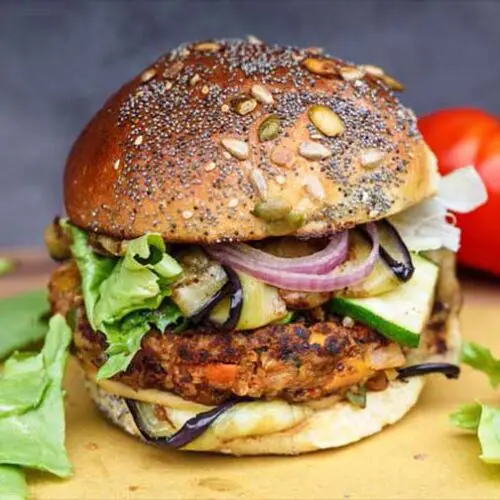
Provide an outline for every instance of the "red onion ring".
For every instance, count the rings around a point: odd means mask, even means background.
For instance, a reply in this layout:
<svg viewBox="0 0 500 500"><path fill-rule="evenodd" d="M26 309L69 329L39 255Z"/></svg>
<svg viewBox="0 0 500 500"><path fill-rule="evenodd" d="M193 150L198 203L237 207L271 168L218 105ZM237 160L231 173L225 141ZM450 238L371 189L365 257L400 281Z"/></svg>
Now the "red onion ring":
<svg viewBox="0 0 500 500"><path fill-rule="evenodd" d="M323 274L329 272L346 260L348 252L348 232L344 231L333 236L327 246L322 250L311 255L295 258L289 258L277 257L246 244L240 243L232 245L223 244L212 247L218 252L223 251L246 260L248 264L252 263L256 267L265 266L265 267L282 271L288 271L296 273L313 274Z"/></svg>
<svg viewBox="0 0 500 500"><path fill-rule="evenodd" d="M216 247L206 247L207 252L222 263L229 265L254 277L266 283L283 289L312 292L321 291L334 291L358 283L367 277L373 269L379 257L379 241L376 226L372 223L367 223L366 229L372 240L372 249L367 259L356 268L346 271L337 271L327 274L304 274L295 272L285 271L270 268L263 264L256 265L255 261Z"/></svg>

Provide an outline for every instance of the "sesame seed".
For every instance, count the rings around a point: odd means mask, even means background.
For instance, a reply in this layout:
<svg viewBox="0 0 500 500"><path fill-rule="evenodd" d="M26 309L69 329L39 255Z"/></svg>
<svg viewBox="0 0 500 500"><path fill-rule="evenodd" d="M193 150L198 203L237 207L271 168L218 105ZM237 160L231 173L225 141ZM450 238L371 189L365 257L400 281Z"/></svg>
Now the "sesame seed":
<svg viewBox="0 0 500 500"><path fill-rule="evenodd" d="M208 94L210 89L209 89L208 85L204 85L201 90L202 94L206 95L207 94Z"/></svg>
<svg viewBox="0 0 500 500"><path fill-rule="evenodd" d="M172 82L167 80L166 82L165 80L164 87L166 90L170 90L171 89L173 85Z"/></svg>
<svg viewBox="0 0 500 500"><path fill-rule="evenodd" d="M189 210L184 210L182 214L183 218L187 220L193 217L193 212Z"/></svg>
<svg viewBox="0 0 500 500"><path fill-rule="evenodd" d="M229 160L230 159L232 158L231 154L229 152L225 151L224 150L222 154L224 158Z"/></svg>
<svg viewBox="0 0 500 500"><path fill-rule="evenodd" d="M231 208L236 208L239 203L238 199L234 198L232 198L228 203L228 207Z"/></svg>
<svg viewBox="0 0 500 500"><path fill-rule="evenodd" d="M205 171L210 172L208 171L213 171L216 167L216 163L214 162L209 162L205 167Z"/></svg>
<svg viewBox="0 0 500 500"><path fill-rule="evenodd" d="M279 175L275 177L275 180L278 184L283 185L286 183L286 178L284 176L280 175Z"/></svg>
<svg viewBox="0 0 500 500"><path fill-rule="evenodd" d="M225 104L224 103L221 107L221 111L225 113L227 113L230 109L229 105Z"/></svg>
<svg viewBox="0 0 500 500"><path fill-rule="evenodd" d="M189 83L192 87L193 86L200 81L201 78L199 74L194 74L189 81Z"/></svg>
<svg viewBox="0 0 500 500"><path fill-rule="evenodd" d="M120 165L120 159L117 159L114 164L113 166L114 170L118 170Z"/></svg>
<svg viewBox="0 0 500 500"><path fill-rule="evenodd" d="M342 319L342 325L346 328L352 328L355 326L355 322L352 317L346 316Z"/></svg>
<svg viewBox="0 0 500 500"><path fill-rule="evenodd" d="M140 135L139 136L138 135L134 141L134 145L138 146L142 144L143 142L143 137L144 136Z"/></svg>

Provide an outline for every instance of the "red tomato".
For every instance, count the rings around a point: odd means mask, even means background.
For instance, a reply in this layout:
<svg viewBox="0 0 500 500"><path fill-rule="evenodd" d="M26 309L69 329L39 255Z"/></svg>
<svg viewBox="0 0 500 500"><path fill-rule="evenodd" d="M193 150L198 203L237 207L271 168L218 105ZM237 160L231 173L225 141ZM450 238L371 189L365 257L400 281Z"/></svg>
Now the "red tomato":
<svg viewBox="0 0 500 500"><path fill-rule="evenodd" d="M457 224L462 230L461 247L458 254L459 263L500 275L500 120L480 110L465 108L458 108L439 111L423 117L419 119L419 127L427 143L437 156L440 171L444 174L467 165L475 166L487 188L489 198L487 204L468 214L457 214Z"/></svg>

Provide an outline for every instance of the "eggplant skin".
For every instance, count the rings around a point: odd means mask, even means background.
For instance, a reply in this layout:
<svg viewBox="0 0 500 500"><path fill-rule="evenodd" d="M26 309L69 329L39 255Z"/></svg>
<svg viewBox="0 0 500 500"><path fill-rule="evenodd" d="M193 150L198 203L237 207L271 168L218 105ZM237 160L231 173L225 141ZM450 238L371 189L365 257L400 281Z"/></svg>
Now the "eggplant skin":
<svg viewBox="0 0 500 500"><path fill-rule="evenodd" d="M342 393L352 385L365 383L386 368L382 366L373 367L368 361L375 351L400 348L369 328L362 325L346 328L339 319L328 315L324 321L311 324L293 323L282 325L269 325L250 331L225 332L213 327L197 327L179 334L168 332L161 334L153 329L143 339L142 349L136 355L127 371L113 378L135 389L151 388L173 392L186 399L208 405L218 405L237 396L267 399L281 398L291 402L303 402L318 399L334 393ZM49 286L49 297L53 312L65 314L71 309L77 310L72 350L86 370L96 369L104 363L106 345L104 335L93 331L87 320L79 287L79 275L73 263L66 263L53 273ZM393 364L387 368L397 368Z"/></svg>

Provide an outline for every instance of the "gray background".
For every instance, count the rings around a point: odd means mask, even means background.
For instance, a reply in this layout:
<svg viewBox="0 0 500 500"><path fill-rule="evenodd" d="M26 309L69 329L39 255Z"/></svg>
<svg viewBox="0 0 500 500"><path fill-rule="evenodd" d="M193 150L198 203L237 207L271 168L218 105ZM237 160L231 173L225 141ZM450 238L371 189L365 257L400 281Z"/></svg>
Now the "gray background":
<svg viewBox="0 0 500 500"><path fill-rule="evenodd" d="M500 0L307 0L89 1L0 1L0 246L40 245L42 227L57 213L61 213L61 176L66 154L77 133L108 96L122 83L164 52L185 40L215 37L234 37L253 34L266 41L309 46L324 46L333 54L361 63L368 62L382 66L408 85L403 100L421 114L443 106L467 105L480 106L500 115L500 69L498 53L500 45Z"/></svg>

